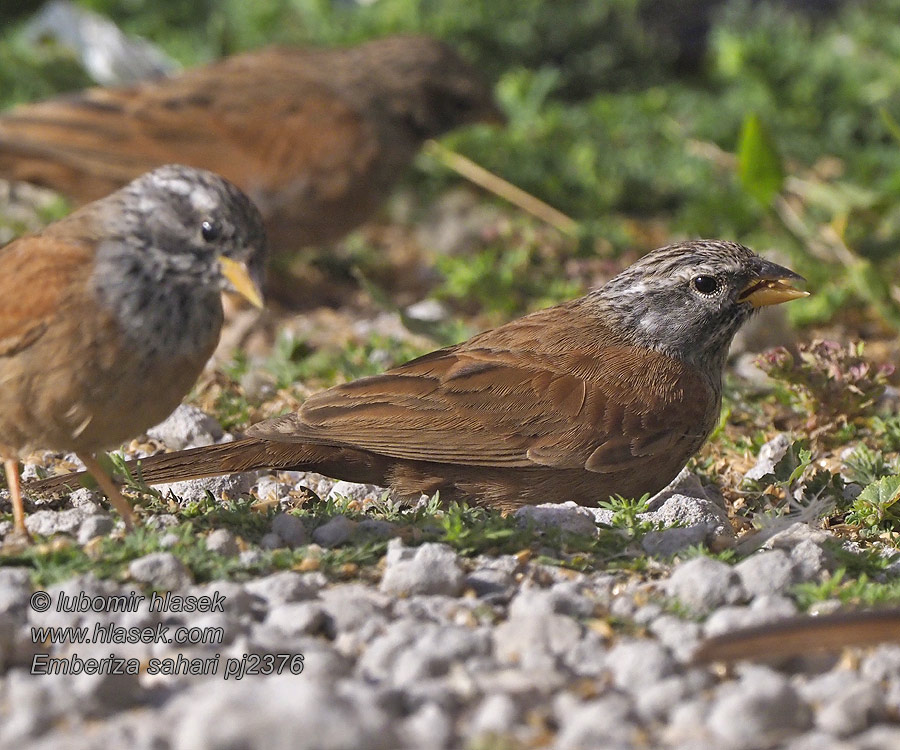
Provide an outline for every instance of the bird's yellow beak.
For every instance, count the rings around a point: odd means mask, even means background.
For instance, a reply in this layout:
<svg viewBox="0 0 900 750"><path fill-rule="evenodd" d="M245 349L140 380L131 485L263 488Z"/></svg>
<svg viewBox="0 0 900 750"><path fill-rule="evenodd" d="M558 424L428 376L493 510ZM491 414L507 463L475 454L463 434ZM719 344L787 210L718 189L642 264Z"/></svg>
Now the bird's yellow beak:
<svg viewBox="0 0 900 750"><path fill-rule="evenodd" d="M791 284L791 280L786 278L755 278L739 293L738 302L748 302L754 307L770 306L809 296L809 292L798 289Z"/></svg>
<svg viewBox="0 0 900 750"><path fill-rule="evenodd" d="M261 292L252 279L246 265L222 255L219 259L223 275L240 295L247 299L250 303L258 308L263 308L263 301Z"/></svg>

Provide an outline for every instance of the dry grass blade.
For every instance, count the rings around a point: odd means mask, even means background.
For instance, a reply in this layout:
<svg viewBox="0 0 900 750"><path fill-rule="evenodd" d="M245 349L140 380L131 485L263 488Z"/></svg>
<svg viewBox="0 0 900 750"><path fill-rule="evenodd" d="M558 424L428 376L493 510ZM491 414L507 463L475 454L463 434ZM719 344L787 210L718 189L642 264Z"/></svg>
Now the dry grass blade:
<svg viewBox="0 0 900 750"><path fill-rule="evenodd" d="M425 144L425 151L446 166L481 187L499 196L557 229L566 235L577 236L580 224L568 216L532 195L482 167L466 157L448 149L432 139Z"/></svg>

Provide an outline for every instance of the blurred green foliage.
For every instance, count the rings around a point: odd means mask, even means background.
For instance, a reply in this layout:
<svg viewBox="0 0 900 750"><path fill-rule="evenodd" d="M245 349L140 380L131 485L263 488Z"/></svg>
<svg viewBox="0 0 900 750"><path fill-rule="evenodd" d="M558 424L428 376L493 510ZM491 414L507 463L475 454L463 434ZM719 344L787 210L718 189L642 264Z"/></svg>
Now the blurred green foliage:
<svg viewBox="0 0 900 750"><path fill-rule="evenodd" d="M801 322L822 321L846 306L859 307L896 329L900 322L893 279L899 278L900 194L900 0L864 0L806 14L790 9L785 2L640 0L566 0L380 0L367 4L336 0L85 0L81 4L107 15L129 32L147 37L187 65L269 43L318 44L352 43L393 32L423 32L441 36L460 48L492 81L511 122L502 132L478 126L448 137L450 146L574 217L606 252L648 248L659 233L641 231L644 221L664 225L666 237L715 236L742 241L763 253L777 249L808 278L817 296L789 305L789 313ZM84 85L86 81L69 56L54 48L29 49L20 41L21 15L5 22L0 37L0 104L9 104ZM410 177L424 201L456 178L432 158L422 155L418 172ZM467 279L459 268L451 270L452 282L489 298L506 291L503 268L490 270L498 279ZM709 25L704 56L695 55L695 67L683 65L687 52L700 50L697 33ZM518 294L529 288L517 276Z"/></svg>

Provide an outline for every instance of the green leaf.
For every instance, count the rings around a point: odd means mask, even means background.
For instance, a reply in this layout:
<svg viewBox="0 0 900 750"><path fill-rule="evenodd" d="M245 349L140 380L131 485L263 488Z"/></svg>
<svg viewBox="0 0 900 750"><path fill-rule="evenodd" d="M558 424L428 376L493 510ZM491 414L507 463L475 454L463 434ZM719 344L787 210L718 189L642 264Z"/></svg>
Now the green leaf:
<svg viewBox="0 0 900 750"><path fill-rule="evenodd" d="M781 189L784 179L784 169L773 138L758 115L751 113L745 117L739 142L738 155L738 172L743 189L765 205L769 204Z"/></svg>
<svg viewBox="0 0 900 750"><path fill-rule="evenodd" d="M783 456L774 466L773 475L776 481L782 483L790 485L800 477L811 462L812 458L811 452L807 447L806 440L798 440L793 442Z"/></svg>
<svg viewBox="0 0 900 750"><path fill-rule="evenodd" d="M893 505L900 497L900 475L891 475L882 478L866 487L859 495L858 500L862 503L867 503L875 507L886 509Z"/></svg>

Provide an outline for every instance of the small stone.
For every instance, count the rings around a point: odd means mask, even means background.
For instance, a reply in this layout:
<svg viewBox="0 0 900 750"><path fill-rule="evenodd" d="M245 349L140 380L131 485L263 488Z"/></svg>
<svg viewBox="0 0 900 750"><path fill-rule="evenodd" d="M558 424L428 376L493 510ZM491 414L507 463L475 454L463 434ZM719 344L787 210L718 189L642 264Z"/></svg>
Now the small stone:
<svg viewBox="0 0 900 750"><path fill-rule="evenodd" d="M791 444L790 437L785 433L780 433L761 447L756 464L744 475L744 479L757 481L774 472L774 467L784 456Z"/></svg>
<svg viewBox="0 0 900 750"><path fill-rule="evenodd" d="M591 590L584 583L582 579L574 581L561 581L553 584L548 592L549 597L553 611L579 618L588 618L598 615L598 603Z"/></svg>
<svg viewBox="0 0 900 750"><path fill-rule="evenodd" d="M254 484L256 473L252 473L234 474L217 477L210 477L156 485L156 489L165 497L174 496L181 505L205 502L209 494L218 502L235 499L249 494Z"/></svg>
<svg viewBox="0 0 900 750"><path fill-rule="evenodd" d="M288 513L280 513L273 518L272 525L272 532L292 548L304 545L308 542L308 535L305 527L301 519L295 515Z"/></svg>
<svg viewBox="0 0 900 750"><path fill-rule="evenodd" d="M700 738L706 739L709 735L704 726L710 707L710 700L704 696L699 696L692 699L685 700L676 704L669 713L668 723L663 732L663 736L669 746L676 747L680 750L725 750L720 742L706 744Z"/></svg>
<svg viewBox="0 0 900 750"><path fill-rule="evenodd" d="M0 615L9 615L17 620L23 617L27 612L32 591L32 587L28 571L20 568L1 568L0 573Z"/></svg>
<svg viewBox="0 0 900 750"><path fill-rule="evenodd" d="M327 548L336 547L349 541L356 530L358 523L342 515L339 515L332 518L324 524L315 529L312 536L315 542Z"/></svg>
<svg viewBox="0 0 900 750"><path fill-rule="evenodd" d="M647 640L619 643L610 650L606 658L606 664L613 676L613 683L620 689L627 692L635 693L671 675L675 669L675 662L668 650L658 643Z"/></svg>
<svg viewBox="0 0 900 750"><path fill-rule="evenodd" d="M471 721L471 730L473 735L492 734L499 735L511 732L516 727L520 713L515 703L511 697L502 693L487 695L478 707Z"/></svg>
<svg viewBox="0 0 900 750"><path fill-rule="evenodd" d="M738 629L780 621L796 614L796 606L791 600L784 597L763 596L756 598L751 606L727 606L718 608L704 623L704 634L708 637L724 634Z"/></svg>
<svg viewBox="0 0 900 750"><path fill-rule="evenodd" d="M900 727L893 725L880 724L870 728L864 732L853 738L853 750L885 750L889 748L894 749L900 747Z"/></svg>
<svg viewBox="0 0 900 750"><path fill-rule="evenodd" d="M648 509L652 511L662 506L668 498L676 494L680 494L692 497L707 499L711 499L698 477L685 467L676 476L671 482L647 500Z"/></svg>
<svg viewBox="0 0 900 750"><path fill-rule="evenodd" d="M860 674L869 681L878 682L900 680L900 645L892 644L883 644L875 649L863 659L860 669Z"/></svg>
<svg viewBox="0 0 900 750"><path fill-rule="evenodd" d="M436 677L448 674L454 665L478 663L483 664L489 658L491 650L491 633L488 627L473 628L464 626L435 624L430 627L419 628L414 647L401 652L394 669L394 678L397 684L408 684L423 677ZM404 660L409 656L415 657L404 665Z"/></svg>
<svg viewBox="0 0 900 750"><path fill-rule="evenodd" d="M679 660L687 660L691 655L699 642L702 632L702 628L698 623L682 619L673 615L664 614L651 621L649 629Z"/></svg>
<svg viewBox="0 0 900 750"><path fill-rule="evenodd" d="M516 511L514 515L520 526L526 526L530 523L541 529L555 528L569 533L592 536L597 534L596 520L590 510L571 501L561 503L550 503L533 506L525 506Z"/></svg>
<svg viewBox="0 0 900 750"><path fill-rule="evenodd" d="M735 573L739 576L744 589L751 597L769 594L782 594L795 584L794 565L789 554L783 550L777 549L756 553L737 564L734 568Z"/></svg>
<svg viewBox="0 0 900 750"><path fill-rule="evenodd" d="M782 750L857 750L858 746L854 744L849 744L825 732L813 730L793 738L788 741L782 746Z"/></svg>
<svg viewBox="0 0 900 750"><path fill-rule="evenodd" d="M36 738L47 731L48 724L58 719L65 709L59 696L64 688L56 686L65 678L54 675L45 675L38 681L25 670L12 669L5 677L4 693L9 696L15 695L15 710L8 709L4 711L4 719L0 726L0 746L7 748L30 746L38 743L28 741Z"/></svg>
<svg viewBox="0 0 900 750"><path fill-rule="evenodd" d="M831 614L838 612L844 607L844 603L838 599L826 599L813 602L808 608L806 613L810 616L819 616Z"/></svg>
<svg viewBox="0 0 900 750"><path fill-rule="evenodd" d="M794 564L794 570L796 578L801 581L812 581L818 579L822 573L834 567L834 556L827 550L808 538L798 543L790 552L791 559Z"/></svg>
<svg viewBox="0 0 900 750"><path fill-rule="evenodd" d="M325 630L328 618L322 606L315 602L306 601L279 605L271 608L266 619L266 623L278 628L284 633L290 636L305 634L318 634Z"/></svg>
<svg viewBox="0 0 900 750"><path fill-rule="evenodd" d="M389 682L401 654L409 651L422 629L422 623L417 619L410 617L401 617L385 625L384 629L372 639L360 657L358 663L358 672L369 682ZM429 623L425 627L433 626Z"/></svg>
<svg viewBox="0 0 900 750"><path fill-rule="evenodd" d="M812 680L808 684L799 686L798 691L804 699L816 706L815 724L818 728L833 735L844 737L855 734L876 723L883 718L886 709L881 687L861 679L854 673L844 670L829 672Z"/></svg>
<svg viewBox="0 0 900 750"><path fill-rule="evenodd" d="M730 604L742 600L745 595L738 575L731 567L724 563L707 557L696 557L676 567L666 586L667 593L699 613L709 612L724 604Z"/></svg>
<svg viewBox="0 0 900 750"><path fill-rule="evenodd" d="M162 531L163 529L173 527L179 525L179 520L175 515L166 513L166 514L153 515L146 519L145 525L148 529L156 531Z"/></svg>
<svg viewBox="0 0 900 750"><path fill-rule="evenodd" d="M408 747L435 749L447 747L452 737L453 729L452 723L446 712L433 702L426 703L413 714L402 722L401 734L406 737Z"/></svg>
<svg viewBox="0 0 900 750"><path fill-rule="evenodd" d="M102 494L93 489L85 488L80 488L68 494L69 502L72 507L82 509L86 514L101 513L105 513L104 504L105 500Z"/></svg>
<svg viewBox="0 0 900 750"><path fill-rule="evenodd" d="M353 583L329 587L320 592L321 603L332 622L336 632L355 631L368 627L380 625L387 620L385 614L391 605L391 598L368 586Z"/></svg>
<svg viewBox="0 0 900 750"><path fill-rule="evenodd" d="M120 674L112 674L101 672L97 674L83 673L67 677L65 689L71 692L70 699L77 703L77 711L83 715L94 717L110 715L131 707L140 701L143 694L138 675ZM111 648L97 644L89 647L82 644L78 650L78 656L85 660L92 658L100 660L109 657ZM126 654L120 652L118 655L127 658Z"/></svg>
<svg viewBox="0 0 900 750"><path fill-rule="evenodd" d="M641 547L650 555L663 558L670 557L689 547L705 543L708 533L707 527L700 525L683 528L672 528L659 531L651 531L646 533L641 540Z"/></svg>
<svg viewBox="0 0 900 750"><path fill-rule="evenodd" d="M193 587L190 593L199 596L210 596L214 598L217 594L221 597L226 597L223 606L226 613L237 616L250 615L255 611L256 598L247 591L244 585L233 581L217 580Z"/></svg>
<svg viewBox="0 0 900 750"><path fill-rule="evenodd" d="M224 435L224 431L219 423L211 416L194 406L181 403L168 418L158 425L147 430L147 436L162 443L170 449L177 450L210 445L219 441Z"/></svg>
<svg viewBox="0 0 900 750"><path fill-rule="evenodd" d="M474 591L478 597L505 595L511 595L514 590L514 572L493 568L481 567L471 572L465 579L465 587Z"/></svg>
<svg viewBox="0 0 900 750"><path fill-rule="evenodd" d="M289 674L256 680L251 691L243 682L199 681L193 689L184 691L170 703L162 720L172 723L170 747L174 750L212 750L224 748L241 748L248 750L341 750L364 747L368 750L385 750L401 746L384 711L368 710L343 696L336 695L332 687L321 683L304 669L302 677ZM306 656L311 665L315 659L310 655Z"/></svg>
<svg viewBox="0 0 900 750"><path fill-rule="evenodd" d="M832 536L823 530L813 528L808 523L798 522L793 523L769 537L762 545L764 549L782 549L789 552L802 542L811 541L819 545L826 543Z"/></svg>
<svg viewBox="0 0 900 750"><path fill-rule="evenodd" d="M265 502L276 502L288 497L291 486L283 482L278 482L274 476L263 476L258 479L254 488L256 494L260 501Z"/></svg>
<svg viewBox="0 0 900 750"><path fill-rule="evenodd" d="M406 308L405 313L406 317L419 321L430 323L437 323L448 319L450 315L448 308L438 300L431 298L426 298L410 305Z"/></svg>
<svg viewBox="0 0 900 750"><path fill-rule="evenodd" d="M615 513L613 509L598 507L587 507L586 509L592 516L596 525L602 528L612 526Z"/></svg>
<svg viewBox="0 0 900 750"><path fill-rule="evenodd" d="M375 485L355 483L341 480L335 483L326 496L325 500L334 500L340 498L361 503L370 502L379 499L387 492L386 488L380 487Z"/></svg>
<svg viewBox="0 0 900 750"><path fill-rule="evenodd" d="M708 728L735 750L749 750L761 747L769 747L789 736L808 728L811 723L810 712L786 677L762 666L744 667L739 682L723 684L712 706L706 722Z"/></svg>
<svg viewBox="0 0 900 750"><path fill-rule="evenodd" d="M608 652L604 637L590 629L585 629L578 641L561 655L564 663L573 674L583 677L596 678L603 676L607 668L606 660Z"/></svg>
<svg viewBox="0 0 900 750"><path fill-rule="evenodd" d="M266 601L270 606L274 606L314 598L324 584L318 574L303 574L292 571L281 571L265 577L249 581L243 587L250 593Z"/></svg>
<svg viewBox="0 0 900 750"><path fill-rule="evenodd" d="M539 669L548 668L555 664L556 660L576 648L582 636L583 628L576 620L568 616L557 614L546 608L539 608L530 613L518 614L511 609L509 619L496 626L493 632L495 657L502 662L521 666L527 669Z"/></svg>
<svg viewBox="0 0 900 750"><path fill-rule="evenodd" d="M288 546L277 533L269 532L260 539L259 546L265 550L274 550Z"/></svg>
<svg viewBox="0 0 900 750"><path fill-rule="evenodd" d="M641 689L633 692L638 714L647 720L656 720L663 719L680 703L693 692L687 679L681 676L671 676L657 682L648 684Z"/></svg>
<svg viewBox="0 0 900 750"><path fill-rule="evenodd" d="M598 699L575 705L559 717L560 728L557 738L556 747L567 750L595 750L599 748L615 750L634 747L633 743L638 734L638 727L634 724L630 701L620 694L613 693Z"/></svg>
<svg viewBox="0 0 900 750"><path fill-rule="evenodd" d="M74 508L60 511L40 510L27 515L25 521L29 533L38 536L52 536L59 533L75 536L86 516L83 510Z"/></svg>
<svg viewBox="0 0 900 750"><path fill-rule="evenodd" d="M235 535L226 529L216 529L209 534L205 540L206 549L224 556L231 557L236 555L240 552Z"/></svg>
<svg viewBox="0 0 900 750"><path fill-rule="evenodd" d="M238 558L241 565L246 568L251 568L256 566L263 562L266 557L260 549L250 548L240 552Z"/></svg>
<svg viewBox="0 0 900 750"><path fill-rule="evenodd" d="M191 583L191 574L180 560L170 553L164 552L158 552L146 555L131 562L129 566L129 574L134 580L167 590L177 590Z"/></svg>
<svg viewBox="0 0 900 750"><path fill-rule="evenodd" d="M670 496L655 510L640 515L640 519L658 524L672 531L679 531L683 534L688 529L700 527L704 532L703 540L710 544L733 540L734 534L726 512L717 504L705 498L676 493ZM680 527L679 529L669 527Z"/></svg>
<svg viewBox="0 0 900 750"><path fill-rule="evenodd" d="M92 539L109 534L113 529L115 524L111 516L104 514L88 515L82 522L79 527L77 537L79 544L86 544Z"/></svg>
<svg viewBox="0 0 900 750"><path fill-rule="evenodd" d="M795 601L786 595L767 594L758 596L750 603L750 610L756 613L764 613L770 622L776 618L786 619L795 616L798 611L797 605Z"/></svg>
<svg viewBox="0 0 900 750"><path fill-rule="evenodd" d="M166 533L159 538L158 545L164 549L168 549L174 547L179 543L180 539L178 535L173 533Z"/></svg>
<svg viewBox="0 0 900 750"><path fill-rule="evenodd" d="M415 548L405 548L398 538L389 541L385 568L380 587L381 591L395 595L438 594L457 596L462 592L463 573L459 563L457 554L447 545L436 543L427 543Z"/></svg>

